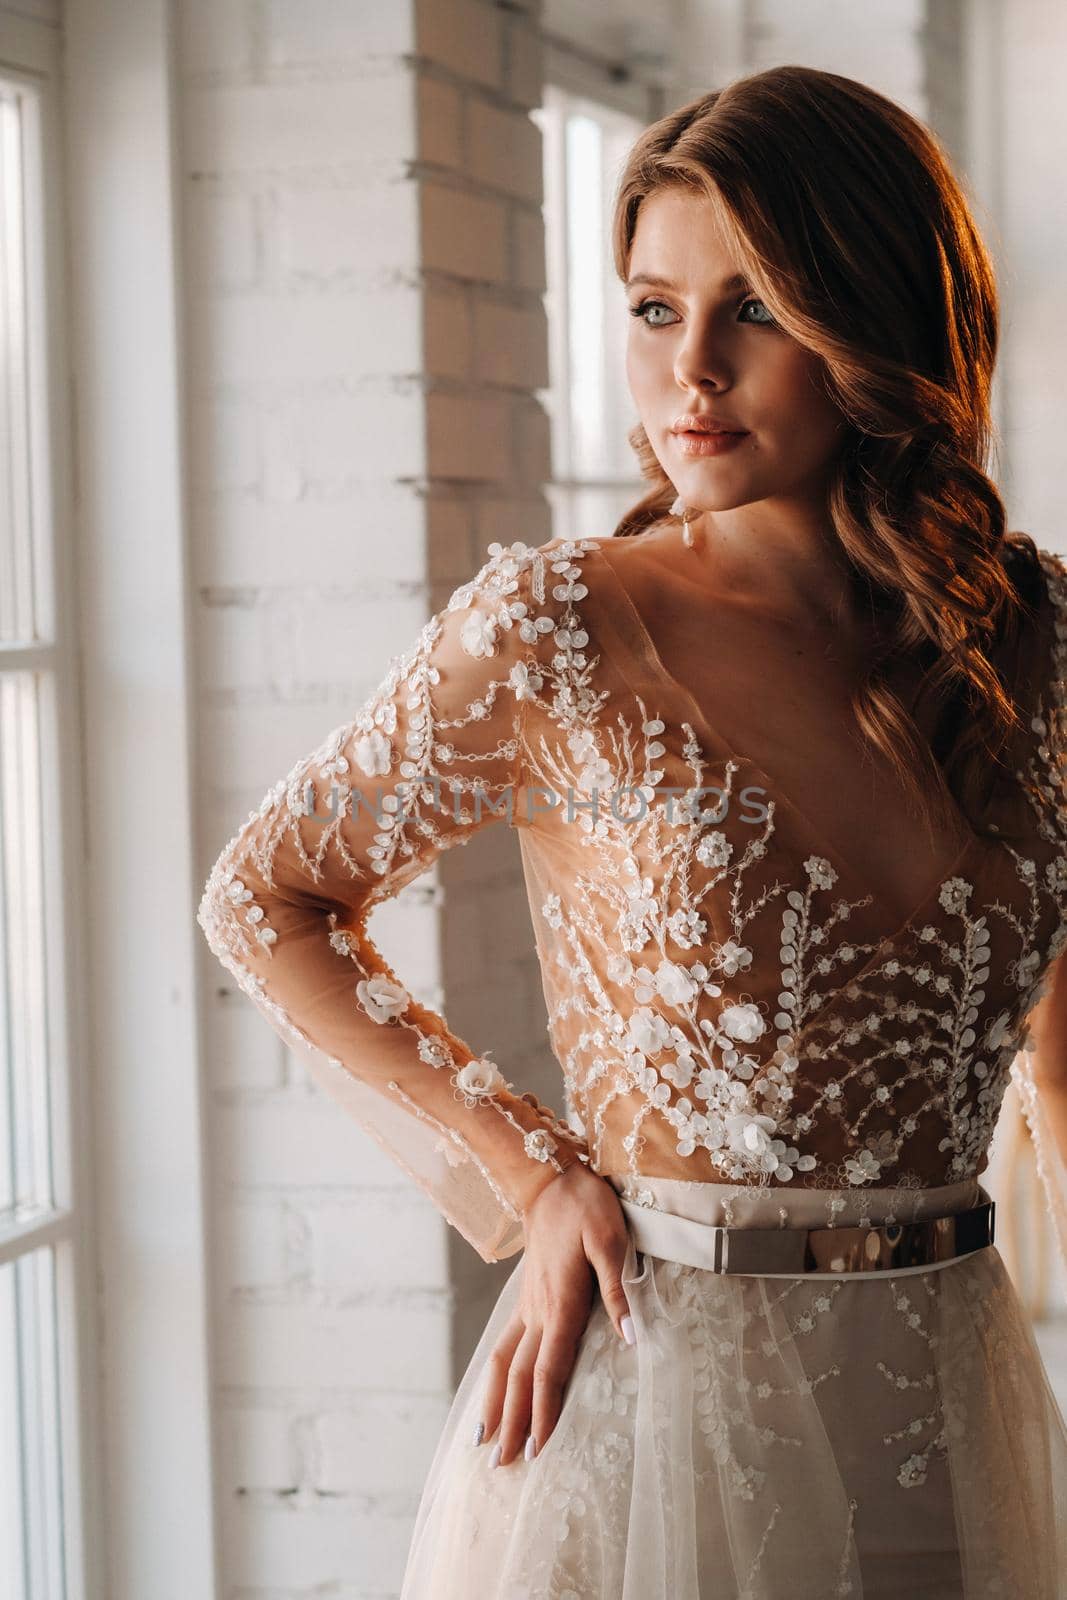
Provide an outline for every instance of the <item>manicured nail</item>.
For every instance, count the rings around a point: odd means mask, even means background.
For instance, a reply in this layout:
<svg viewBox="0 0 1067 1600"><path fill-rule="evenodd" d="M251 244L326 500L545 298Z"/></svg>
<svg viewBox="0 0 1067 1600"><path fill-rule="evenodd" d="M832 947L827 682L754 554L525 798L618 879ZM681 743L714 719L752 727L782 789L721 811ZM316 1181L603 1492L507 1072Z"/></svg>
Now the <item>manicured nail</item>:
<svg viewBox="0 0 1067 1600"><path fill-rule="evenodd" d="M500 1463L502 1451L501 1443L498 1441L494 1447L489 1462L490 1468L496 1468Z"/></svg>
<svg viewBox="0 0 1067 1600"><path fill-rule="evenodd" d="M473 1443L476 1447L480 1445L484 1436L485 1430L485 1426L484 1421L479 1421L474 1432Z"/></svg>
<svg viewBox="0 0 1067 1600"><path fill-rule="evenodd" d="M628 1345L633 1345L636 1341L636 1335L632 1317L628 1314L623 1317L621 1321L621 1327L624 1338Z"/></svg>
<svg viewBox="0 0 1067 1600"><path fill-rule="evenodd" d="M524 1453L525 1460L528 1462L534 1458L537 1449L536 1440L533 1435L530 1435L526 1442Z"/></svg>

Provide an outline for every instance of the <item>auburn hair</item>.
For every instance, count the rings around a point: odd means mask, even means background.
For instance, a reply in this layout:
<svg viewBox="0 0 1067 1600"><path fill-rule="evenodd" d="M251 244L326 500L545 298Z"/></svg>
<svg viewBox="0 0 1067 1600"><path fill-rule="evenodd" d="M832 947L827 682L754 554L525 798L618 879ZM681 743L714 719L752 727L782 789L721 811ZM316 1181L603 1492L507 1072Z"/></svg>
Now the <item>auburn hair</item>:
<svg viewBox="0 0 1067 1600"><path fill-rule="evenodd" d="M1029 534L1007 532L1005 507L987 469L995 434L989 402L1000 326L995 272L964 193L933 133L899 105L858 80L798 65L783 65L739 79L667 114L644 130L629 152L616 189L612 240L615 269L625 283L641 203L656 191L676 185L714 200L739 264L780 328L821 358L821 378L847 425L828 492L828 512L848 565L857 602L881 618L888 641L852 698L859 730L889 758L926 820L977 816L1007 762L1008 745L1024 724L1015 699L1027 626L1046 598L1037 548ZM676 493L640 423L628 435L649 490L618 522L614 537L635 536L667 518ZM921 692L910 713L887 681L894 659L916 657L923 668ZM937 730L929 744L912 716L930 696Z"/></svg>

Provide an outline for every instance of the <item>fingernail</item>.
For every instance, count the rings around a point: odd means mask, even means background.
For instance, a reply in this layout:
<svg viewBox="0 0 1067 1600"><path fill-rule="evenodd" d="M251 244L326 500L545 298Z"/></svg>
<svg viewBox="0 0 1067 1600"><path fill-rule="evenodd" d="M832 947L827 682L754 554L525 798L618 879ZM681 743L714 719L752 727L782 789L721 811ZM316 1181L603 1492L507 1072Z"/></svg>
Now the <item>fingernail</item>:
<svg viewBox="0 0 1067 1600"><path fill-rule="evenodd" d="M524 1454L526 1462L532 1460L536 1453L536 1440L533 1435L530 1435L526 1442Z"/></svg>
<svg viewBox="0 0 1067 1600"><path fill-rule="evenodd" d="M502 1451L501 1443L498 1441L494 1447L489 1462L490 1468L496 1468L500 1463Z"/></svg>
<svg viewBox="0 0 1067 1600"><path fill-rule="evenodd" d="M484 1421L479 1421L474 1432L473 1443L476 1447L480 1445L484 1436L485 1430L485 1426Z"/></svg>
<svg viewBox="0 0 1067 1600"><path fill-rule="evenodd" d="M631 1316L628 1314L621 1319L621 1327L624 1338L628 1345L633 1345L636 1341L636 1335L633 1320Z"/></svg>

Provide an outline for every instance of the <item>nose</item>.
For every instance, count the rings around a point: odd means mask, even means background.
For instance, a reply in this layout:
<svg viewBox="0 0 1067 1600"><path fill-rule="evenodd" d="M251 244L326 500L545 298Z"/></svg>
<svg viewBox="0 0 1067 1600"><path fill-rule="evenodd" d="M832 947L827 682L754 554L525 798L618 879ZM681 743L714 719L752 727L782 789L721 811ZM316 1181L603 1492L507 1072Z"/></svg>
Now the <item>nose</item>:
<svg viewBox="0 0 1067 1600"><path fill-rule="evenodd" d="M722 345L713 340L710 329L702 330L696 322L692 322L685 337L677 347L674 362L674 375L681 389L696 390L709 386L717 390L729 388L732 381L728 359Z"/></svg>

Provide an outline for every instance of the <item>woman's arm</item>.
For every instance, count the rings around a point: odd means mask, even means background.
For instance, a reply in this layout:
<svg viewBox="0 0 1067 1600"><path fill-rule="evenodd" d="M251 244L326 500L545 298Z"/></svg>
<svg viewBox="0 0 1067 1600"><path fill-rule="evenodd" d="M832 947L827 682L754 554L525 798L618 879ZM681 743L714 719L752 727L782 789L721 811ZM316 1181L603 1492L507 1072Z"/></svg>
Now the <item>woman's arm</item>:
<svg viewBox="0 0 1067 1600"><path fill-rule="evenodd" d="M1045 976L1044 990L1028 1017L1028 1035L1011 1068L1034 1146L1038 1172L1052 1218L1061 1255L1067 1263L1067 950L1055 958Z"/></svg>
<svg viewBox="0 0 1067 1600"><path fill-rule="evenodd" d="M524 1246L523 1216L546 1185L588 1154L584 1139L530 1094L509 1085L503 1068L477 1055L436 1012L418 1003L372 942L366 924L372 909L429 868L438 855L497 820L519 825L521 730L526 701L539 691L538 663L552 646L553 600L531 582L539 553L520 544L503 550L493 545L487 563L427 622L411 650L393 659L384 680L352 721L338 728L273 787L219 856L205 887L197 918L212 950L322 1087L332 1094L412 1177L485 1260L503 1259Z"/></svg>
<svg viewBox="0 0 1067 1600"><path fill-rule="evenodd" d="M1067 1168L1067 951L1054 960L1046 977L1047 988L1029 1016L1033 1082L1043 1104L1045 1117L1060 1160Z"/></svg>

